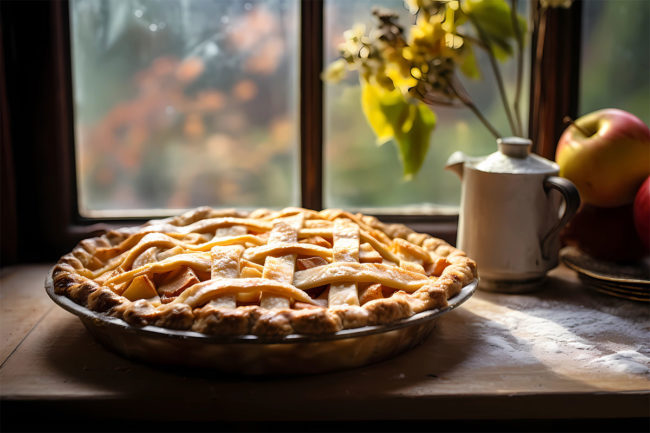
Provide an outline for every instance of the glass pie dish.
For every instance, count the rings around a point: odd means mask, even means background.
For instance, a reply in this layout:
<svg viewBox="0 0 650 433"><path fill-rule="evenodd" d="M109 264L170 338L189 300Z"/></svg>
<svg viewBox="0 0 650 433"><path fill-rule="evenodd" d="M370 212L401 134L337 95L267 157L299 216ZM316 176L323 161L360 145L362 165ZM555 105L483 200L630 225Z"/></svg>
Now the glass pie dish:
<svg viewBox="0 0 650 433"><path fill-rule="evenodd" d="M384 224L375 217L333 209L318 211L291 207L276 211L261 208L251 212L201 207L167 219L154 220L137 227L123 227L82 241L53 266L46 284L48 293L56 303L79 316L91 333L106 346L126 356L164 364L185 365L252 374L279 373L283 374L319 372L362 365L394 355L420 342L432 330L432 319L462 303L476 288L477 273L476 262L445 241L398 224Z"/></svg>
<svg viewBox="0 0 650 433"><path fill-rule="evenodd" d="M131 325L121 319L108 316L90 310L61 295L54 294L51 272L46 281L46 292L56 304L78 317L93 337L106 348L128 358L159 366L199 367L222 372L249 375L264 375L273 374L288 375L321 373L358 367L394 357L420 344L431 334L439 317L458 307L470 298L477 288L478 279L463 287L459 293L448 301L448 305L440 309L424 311L390 324L347 329L328 335L308 335L292 334L280 337L262 337L254 335L228 336L208 335L196 332L174 330L153 326L140 327Z"/></svg>

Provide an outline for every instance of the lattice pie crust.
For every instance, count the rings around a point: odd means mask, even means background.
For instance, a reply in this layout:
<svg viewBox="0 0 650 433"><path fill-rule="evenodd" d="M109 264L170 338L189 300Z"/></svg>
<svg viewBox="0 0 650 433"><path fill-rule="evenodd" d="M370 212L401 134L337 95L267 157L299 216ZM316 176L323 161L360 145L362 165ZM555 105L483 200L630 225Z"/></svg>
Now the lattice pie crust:
<svg viewBox="0 0 650 433"><path fill-rule="evenodd" d="M441 308L477 275L475 262L443 240L415 232L400 224L386 225L373 217L332 209L317 212L300 208L289 208L279 211L259 209L250 213L201 207L172 218L153 220L139 227L119 229L81 242L68 254L62 257L53 269L54 291L92 310L120 318L135 326L147 325L221 335L283 336L289 334L329 334L343 329L391 323L422 311Z"/></svg>

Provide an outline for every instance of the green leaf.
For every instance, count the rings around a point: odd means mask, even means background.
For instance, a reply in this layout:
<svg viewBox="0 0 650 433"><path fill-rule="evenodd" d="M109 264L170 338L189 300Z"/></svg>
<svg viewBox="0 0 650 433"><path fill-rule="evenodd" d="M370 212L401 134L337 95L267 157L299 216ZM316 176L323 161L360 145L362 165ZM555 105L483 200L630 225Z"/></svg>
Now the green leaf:
<svg viewBox="0 0 650 433"><path fill-rule="evenodd" d="M513 25L510 6L508 2L504 0L468 0L464 6L465 11L480 27L485 37L487 38L496 58L503 61L513 54L513 44L516 44L517 37ZM527 22L519 13L517 17L521 35L525 34L527 30Z"/></svg>
<svg viewBox="0 0 650 433"><path fill-rule="evenodd" d="M463 74L469 78L476 79L481 78L481 74L478 65L474 52L472 45L466 45L463 50L463 53L460 64L460 69Z"/></svg>
<svg viewBox="0 0 650 433"><path fill-rule="evenodd" d="M362 92L361 97L362 109L367 120L377 138L377 144L380 145L392 139L395 135L394 127L403 114L408 108L408 103L404 98L399 89L396 88L391 91L385 89L378 85L361 80Z"/></svg>
<svg viewBox="0 0 650 433"><path fill-rule="evenodd" d="M362 108L367 120L377 137L377 143L382 144L394 138L397 145L398 155L402 165L405 179L410 179L418 172L424 161L429 147L430 137L436 123L436 116L427 105L419 101L409 102L398 89L388 90L376 84L361 80L362 92Z"/></svg>
<svg viewBox="0 0 650 433"><path fill-rule="evenodd" d="M429 107L421 102L414 104L409 104L406 115L400 127L395 127L395 138L398 145L399 156L402 163L404 176L407 180L412 178L420 169L425 159L429 147L431 134L435 127L436 123L436 117Z"/></svg>

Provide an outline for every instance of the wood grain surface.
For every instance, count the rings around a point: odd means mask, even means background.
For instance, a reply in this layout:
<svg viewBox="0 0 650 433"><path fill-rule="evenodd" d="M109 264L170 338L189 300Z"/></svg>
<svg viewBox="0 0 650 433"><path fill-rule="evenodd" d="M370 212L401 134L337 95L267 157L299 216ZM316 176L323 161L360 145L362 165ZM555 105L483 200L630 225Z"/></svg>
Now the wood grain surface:
<svg viewBox="0 0 650 433"><path fill-rule="evenodd" d="M0 371L0 397L2 404L38 405L60 413L83 413L85 417L115 417L128 420L209 421L391 420L515 419L648 417L650 398L648 322L648 305L609 297L583 288L573 272L561 266L552 271L546 285L534 294L510 296L479 291L461 307L441 317L431 336L416 348L394 358L360 368L319 375L291 377L242 377L182 368L168 369L131 361L109 351L95 341L76 317L57 306L46 295L43 283L50 265L25 265L3 269L0 281L2 356Z"/></svg>

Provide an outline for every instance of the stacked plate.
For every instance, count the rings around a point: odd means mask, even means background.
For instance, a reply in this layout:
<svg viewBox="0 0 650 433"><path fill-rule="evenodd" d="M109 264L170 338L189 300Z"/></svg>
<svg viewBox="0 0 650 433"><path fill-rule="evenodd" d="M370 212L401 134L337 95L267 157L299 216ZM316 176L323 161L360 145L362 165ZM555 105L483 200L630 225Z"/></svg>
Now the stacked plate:
<svg viewBox="0 0 650 433"><path fill-rule="evenodd" d="M568 267L576 271L585 285L602 293L631 300L643 302L650 302L650 263L647 259L633 263L622 264L594 259L577 248L573 247L566 247L560 251L560 260Z"/></svg>

